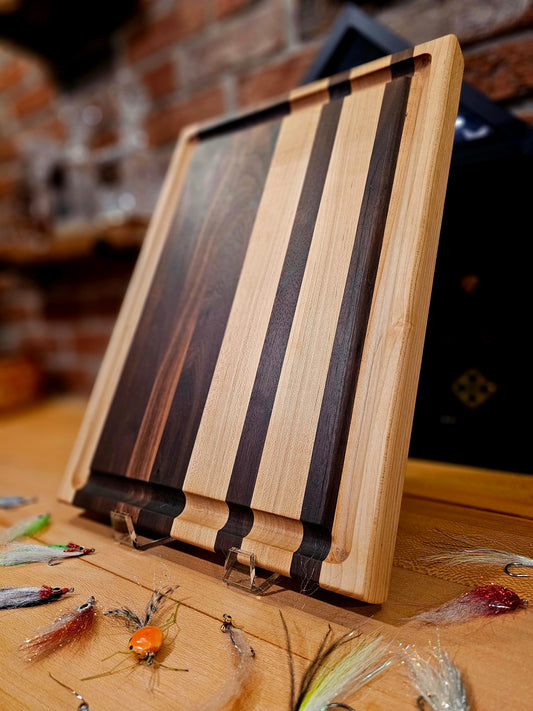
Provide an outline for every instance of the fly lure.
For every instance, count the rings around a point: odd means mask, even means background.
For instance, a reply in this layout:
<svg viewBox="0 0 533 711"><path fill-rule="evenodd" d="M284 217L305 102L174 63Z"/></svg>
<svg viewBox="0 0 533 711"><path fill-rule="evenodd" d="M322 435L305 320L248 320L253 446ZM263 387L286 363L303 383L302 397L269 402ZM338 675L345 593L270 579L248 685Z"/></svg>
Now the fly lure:
<svg viewBox="0 0 533 711"><path fill-rule="evenodd" d="M36 497L12 496L6 496L4 497L0 497L0 509L8 509L15 508L33 503L36 501Z"/></svg>
<svg viewBox="0 0 533 711"><path fill-rule="evenodd" d="M229 678L224 687L217 692L209 701L200 708L200 711L219 711L227 706L230 701L234 701L240 696L251 671L252 661L255 656L255 652L247 642L242 630L234 626L232 617L225 613L222 617L221 631L228 634L232 645L237 655L237 663L235 673Z"/></svg>
<svg viewBox="0 0 533 711"><path fill-rule="evenodd" d="M22 647L27 660L32 661L42 657L54 651L58 648L79 640L93 629L96 616L95 599L92 595L87 602L77 607L73 610L60 616L50 625L38 631L36 635L26 640Z"/></svg>
<svg viewBox="0 0 533 711"><path fill-rule="evenodd" d="M57 564L66 558L77 557L92 553L94 552L94 548L86 548L75 543L61 544L53 544L49 545L18 542L13 542L1 547L0 548L0 566L10 566L35 562L48 562L49 566Z"/></svg>
<svg viewBox="0 0 533 711"><path fill-rule="evenodd" d="M174 586L166 589L154 591L145 609L144 615L140 616L130 608L124 607L108 610L103 615L115 618L124 622L127 629L132 633L128 645L129 651L123 651L116 652L102 660L104 661L118 654L132 654L137 658L136 663L143 662L150 666L178 671L189 671L186 669L171 667L164 664L155 659L164 642L166 632L176 621L177 612L180 604L178 602L173 613L161 626L149 625L153 617L166 601L168 597L178 586ZM104 676L121 671L122 660L109 671L81 679L88 680Z"/></svg>
<svg viewBox="0 0 533 711"><path fill-rule="evenodd" d="M526 608L529 601L520 598L518 594L502 585L488 584L474 589L465 593L461 596L445 603L438 608L416 615L412 620L432 624L439 625L451 623L461 623L480 616L493 616L513 611L519 608Z"/></svg>
<svg viewBox="0 0 533 711"><path fill-rule="evenodd" d="M423 711L427 708L437 711L444 709L451 711L469 711L470 705L466 688L461 673L449 656L446 651L442 650L440 644L432 653L433 659L427 660L421 658L417 652L407 649L407 668L409 676L421 695L417 699L418 708Z"/></svg>
<svg viewBox="0 0 533 711"><path fill-rule="evenodd" d="M45 604L60 599L63 595L73 592L74 588L61 588L44 585L40 587L18 587L0 588L0 609L10 609L34 606Z"/></svg>
<svg viewBox="0 0 533 711"><path fill-rule="evenodd" d="M298 689L296 688L293 658L289 633L284 617L280 611L281 618L286 638L291 680L291 694L290 711L322 711L333 708L342 708L353 711L352 707L335 701L339 696L351 694L387 668L393 662L388 653L388 647L379 634L366 637L353 631L345 634L336 640L332 640L332 631L330 627L324 636L317 652L304 674ZM352 648L339 659L336 652L350 642Z"/></svg>
<svg viewBox="0 0 533 711"><path fill-rule="evenodd" d="M46 513L47 514L42 514L20 521L9 528L2 534L0 536L0 542L7 543L20 538L31 537L43 530L50 522L50 514Z"/></svg>

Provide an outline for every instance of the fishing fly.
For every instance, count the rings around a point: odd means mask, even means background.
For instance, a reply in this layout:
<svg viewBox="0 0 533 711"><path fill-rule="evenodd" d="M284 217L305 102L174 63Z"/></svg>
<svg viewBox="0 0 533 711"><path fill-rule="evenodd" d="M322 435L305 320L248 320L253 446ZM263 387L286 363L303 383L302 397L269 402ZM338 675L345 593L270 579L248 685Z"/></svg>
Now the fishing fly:
<svg viewBox="0 0 533 711"><path fill-rule="evenodd" d="M439 643L437 648L432 650L431 658L427 660L420 657L416 651L407 648L407 666L408 674L420 695L417 700L417 706L422 711L428 708L434 711L445 709L452 711L469 711L470 705L466 688L460 671L455 665L446 651L441 648Z"/></svg>
<svg viewBox="0 0 533 711"><path fill-rule="evenodd" d="M56 682L64 688L71 692L76 698L80 703L77 708L77 711L89 711L89 705L81 695L73 689L72 689L62 682L57 679L49 672L49 676Z"/></svg>
<svg viewBox="0 0 533 711"><path fill-rule="evenodd" d="M115 608L105 612L104 616L115 618L123 622L128 630L132 633L128 645L128 651L118 651L101 660L105 661L118 654L133 655L137 658L134 667L139 663L143 663L156 669L163 668L175 671L188 671L188 669L170 667L155 659L163 644L169 628L175 624L180 602L176 606L174 611L166 621L158 626L151 625L152 618L161 608L167 600L169 595L179 586L175 586L162 590L155 590L152 594L142 617L128 607ZM83 678L83 681L105 676L125 670L125 668L120 668L124 660L122 660L107 672Z"/></svg>
<svg viewBox="0 0 533 711"><path fill-rule="evenodd" d="M412 620L438 625L464 622L479 616L495 616L527 607L528 601L519 597L517 593L503 586L492 584L488 584L474 589L465 593L459 597L453 599L434 609L416 615Z"/></svg>
<svg viewBox="0 0 533 711"><path fill-rule="evenodd" d="M95 548L86 548L75 543L61 544L44 544L17 542L13 542L0 547L0 566L10 566L38 562L48 562L49 565L55 565L59 563L64 559L86 555L94 552Z"/></svg>
<svg viewBox="0 0 533 711"><path fill-rule="evenodd" d="M352 707L336 701L339 696L353 693L391 665L392 659L388 653L388 646L381 635L373 635L366 637L354 631L348 632L336 640L332 639L333 632L330 626L324 636L315 656L307 668L298 688L296 688L294 665L290 637L285 619L280 611L281 618L286 640L291 682L290 703L290 711L323 711L334 708L343 708L349 711L355 711ZM336 653L347 644L351 644L351 649L339 659Z"/></svg>
<svg viewBox="0 0 533 711"><path fill-rule="evenodd" d="M533 559L526 556L499 549L481 547L479 548L466 548L458 550L451 550L427 556L426 559L432 561L445 563L451 566L466 564L477 564L502 565L506 574L512 577L531 577L529 574L512 572L510 568L533 568Z"/></svg>
<svg viewBox="0 0 533 711"><path fill-rule="evenodd" d="M6 496L4 497L0 497L0 509L9 509L16 508L36 502L36 497L14 496Z"/></svg>
<svg viewBox="0 0 533 711"><path fill-rule="evenodd" d="M40 630L32 637L26 640L21 648L29 662L49 654L58 648L79 640L93 630L96 614L95 599L92 595L87 602L60 616L50 625Z"/></svg>
<svg viewBox="0 0 533 711"><path fill-rule="evenodd" d="M6 530L0 537L0 542L5 543L13 541L17 539L31 537L40 532L50 524L50 516L49 512L44 514L40 514L18 522Z"/></svg>
<svg viewBox="0 0 533 711"><path fill-rule="evenodd" d="M242 630L234 626L232 615L224 614L222 618L221 631L228 634L229 638L237 656L237 662L235 673L229 678L224 687L217 692L211 699L200 708L200 711L218 711L226 707L230 701L235 701L241 694L250 674L255 653L253 649L248 643Z"/></svg>
<svg viewBox="0 0 533 711"><path fill-rule="evenodd" d="M66 594L74 591L73 587L68 588L52 587L45 584L40 587L12 587L0 588L0 609L11 609L42 605L61 599Z"/></svg>

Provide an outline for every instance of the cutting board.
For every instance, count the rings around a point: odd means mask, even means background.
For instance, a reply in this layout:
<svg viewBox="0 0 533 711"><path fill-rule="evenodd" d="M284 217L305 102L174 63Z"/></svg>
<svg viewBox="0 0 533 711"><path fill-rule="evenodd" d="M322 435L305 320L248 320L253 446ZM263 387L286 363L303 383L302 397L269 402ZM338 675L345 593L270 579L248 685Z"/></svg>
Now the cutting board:
<svg viewBox="0 0 533 711"><path fill-rule="evenodd" d="M407 453L462 73L462 57L455 37L446 37L297 89L284 98L237 116L187 128L181 135L60 490L60 499L103 514L117 508L131 514L137 528L225 554L234 546L254 554L258 566L300 579L303 591L322 587L370 602L384 601L392 563Z"/></svg>

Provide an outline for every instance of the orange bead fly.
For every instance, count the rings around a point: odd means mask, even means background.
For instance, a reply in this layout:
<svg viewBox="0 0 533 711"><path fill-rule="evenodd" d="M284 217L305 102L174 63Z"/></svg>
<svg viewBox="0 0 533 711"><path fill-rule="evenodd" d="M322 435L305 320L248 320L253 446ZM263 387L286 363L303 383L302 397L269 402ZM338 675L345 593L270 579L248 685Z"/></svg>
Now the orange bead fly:
<svg viewBox="0 0 533 711"><path fill-rule="evenodd" d="M130 639L129 644L129 650L138 656L148 664L152 663L155 656L162 646L164 639L164 633L159 627L151 626L144 626L135 632Z"/></svg>
<svg viewBox="0 0 533 711"><path fill-rule="evenodd" d="M132 654L137 658L134 667L139 663L143 663L156 669L163 668L178 671L189 671L186 669L167 666L155 658L163 645L168 631L176 622L177 613L180 603L176 605L174 611L166 621L157 626L149 624L154 616L162 607L170 595L179 586L174 586L163 590L157 590L153 592L142 616L128 607L124 607L107 610L103 615L122 621L128 630L133 633L130 638L128 645L128 651L119 651L105 658L103 662L118 654L128 655ZM102 677L125 670L126 666L121 668L122 660L109 671L81 679L86 680Z"/></svg>

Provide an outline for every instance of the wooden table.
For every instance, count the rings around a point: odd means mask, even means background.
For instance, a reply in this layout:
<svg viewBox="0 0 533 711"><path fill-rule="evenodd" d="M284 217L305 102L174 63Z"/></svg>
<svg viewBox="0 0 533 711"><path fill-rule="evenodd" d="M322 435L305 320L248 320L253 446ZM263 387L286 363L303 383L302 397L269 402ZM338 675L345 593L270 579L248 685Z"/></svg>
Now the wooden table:
<svg viewBox="0 0 533 711"><path fill-rule="evenodd" d="M418 461L408 464L389 600L378 607L321 591L310 597L300 593L297 585L285 579L261 598L223 584L221 562L208 554L179 544L140 552L114 541L110 524L92 519L80 510L57 502L54 496L87 403L83 399L55 399L0 421L0 494L37 495L39 501L24 508L0 512L0 526L5 527L29 515L49 511L53 522L40 538L46 542L74 541L96 549L94 554L50 567L41 563L0 569L1 586L50 584L75 587L74 594L50 606L0 612L1 679L0 709L76 709L79 702L50 678L49 673L83 695L92 711L122 708L196 710L221 687L235 666L228 637L219 632L222 613L230 613L247 635L256 652L252 675L242 699L232 708L267 711L288 708L289 678L285 645L278 609L282 609L290 630L298 676L313 655L329 623L337 634L364 624L364 633L380 629L395 650L400 642L414 643L422 655L437 638L436 629L413 624L408 618L486 581L510 586L523 597L533 597L533 578L510 578L498 567L446 567L423 559L446 539L440 531L479 544L516 551L532 557L533 477ZM101 610L124 604L142 610L155 586L180 584L172 598L181 601L177 622L160 656L170 666L188 667L188 672L159 670L154 691L147 689L154 670L144 666L86 682L80 678L106 671L120 656L106 662L101 659L126 648L129 636L123 627L99 618L92 638L74 647L66 647L36 663L26 663L17 648L26 637L94 594ZM533 654L533 612L521 610L498 618L480 619L440 630L440 642L463 672L478 711L529 710L533 702L533 680L528 667ZM345 701L360 711L414 710L416 695L400 662Z"/></svg>

